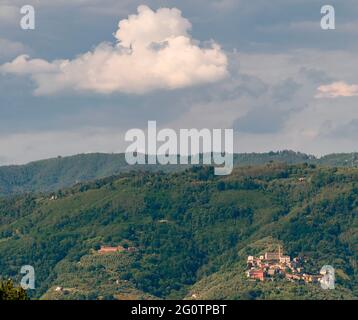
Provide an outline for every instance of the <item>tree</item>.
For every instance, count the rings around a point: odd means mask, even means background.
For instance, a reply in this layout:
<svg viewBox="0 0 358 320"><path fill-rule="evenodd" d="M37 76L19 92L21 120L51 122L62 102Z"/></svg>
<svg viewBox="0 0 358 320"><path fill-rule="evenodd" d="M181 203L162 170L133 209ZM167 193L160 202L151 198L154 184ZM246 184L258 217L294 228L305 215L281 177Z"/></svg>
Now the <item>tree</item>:
<svg viewBox="0 0 358 320"><path fill-rule="evenodd" d="M0 301L3 300L27 300L29 299L24 289L20 287L15 287L12 280L6 280L8 281L4 281L0 282Z"/></svg>

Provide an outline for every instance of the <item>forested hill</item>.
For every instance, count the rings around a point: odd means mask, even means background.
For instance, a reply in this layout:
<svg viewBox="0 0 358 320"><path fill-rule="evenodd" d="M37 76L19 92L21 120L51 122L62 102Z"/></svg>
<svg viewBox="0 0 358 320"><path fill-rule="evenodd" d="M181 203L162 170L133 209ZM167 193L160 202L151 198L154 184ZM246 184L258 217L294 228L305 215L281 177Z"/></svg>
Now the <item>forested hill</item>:
<svg viewBox="0 0 358 320"><path fill-rule="evenodd" d="M124 154L104 154L96 153L94 154L84 154L67 157L61 157L33 162L25 165L15 166L6 166L0 167L0 195L6 195L14 193L52 191L71 186L79 182L83 182L115 175L132 170L149 171L179 172L189 167L176 165L162 166L158 165L130 166L125 161ZM333 154L318 158L301 153L290 151L281 151L279 152L236 154L234 157L234 162L236 166L260 165L274 161L290 164L306 163L331 166L338 166L349 167L358 165L358 154Z"/></svg>
<svg viewBox="0 0 358 320"><path fill-rule="evenodd" d="M191 298L195 296L205 299L356 299L358 295L357 266L358 192L358 169L318 167L306 164L290 165L272 163L264 166L237 167L231 175L220 177L214 175L211 167L195 167L178 173L154 173L134 172L78 185L58 192L56 198L51 198L50 194L26 195L4 198L0 202L0 271L3 278L19 279L21 266L32 265L36 272L36 290L30 293L32 298L41 297L48 299L116 299ZM292 257L300 256L306 259L305 272L317 274L323 265L332 265L336 271L336 290L322 290L318 284L293 283L283 280L260 282L249 281L245 274L247 255L257 255L277 247L278 243L284 248L284 252ZM106 254L98 253L100 246L121 246L128 250Z"/></svg>

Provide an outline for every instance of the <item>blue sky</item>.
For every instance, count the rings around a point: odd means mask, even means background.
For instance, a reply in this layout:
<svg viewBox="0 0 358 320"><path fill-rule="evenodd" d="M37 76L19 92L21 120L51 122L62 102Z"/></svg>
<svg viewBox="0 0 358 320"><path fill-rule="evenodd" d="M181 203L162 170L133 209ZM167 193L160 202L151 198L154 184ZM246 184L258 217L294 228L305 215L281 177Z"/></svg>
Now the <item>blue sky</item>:
<svg viewBox="0 0 358 320"><path fill-rule="evenodd" d="M131 128L146 128L148 120L156 120L159 127L182 128L235 128L235 152L260 152L273 150L290 149L320 155L329 153L357 151L358 126L358 5L355 0L324 1L308 0L212 0L182 1L90 0L0 0L0 164L22 163L43 158L87 152L120 152L125 150L124 133ZM36 12L36 30L27 31L20 29L20 7L26 4L34 5ZM336 12L336 30L323 31L320 27L320 8L327 4L334 5Z"/></svg>

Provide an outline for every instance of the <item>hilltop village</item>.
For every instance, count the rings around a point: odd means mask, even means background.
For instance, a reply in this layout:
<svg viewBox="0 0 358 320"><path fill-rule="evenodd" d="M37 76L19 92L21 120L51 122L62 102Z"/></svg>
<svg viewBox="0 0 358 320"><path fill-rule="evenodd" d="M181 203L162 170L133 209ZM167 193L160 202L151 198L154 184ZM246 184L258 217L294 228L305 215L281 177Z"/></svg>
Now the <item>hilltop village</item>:
<svg viewBox="0 0 358 320"><path fill-rule="evenodd" d="M306 283L316 283L320 282L324 275L323 274L313 275L304 272L304 263L307 261L301 257L295 257L292 261L290 257L291 256L283 255L281 247L279 245L278 252L266 252L265 254L258 257L252 256L248 256L247 261L247 269L246 274L249 279L264 281L273 281L276 279L284 278L290 281L302 281Z"/></svg>

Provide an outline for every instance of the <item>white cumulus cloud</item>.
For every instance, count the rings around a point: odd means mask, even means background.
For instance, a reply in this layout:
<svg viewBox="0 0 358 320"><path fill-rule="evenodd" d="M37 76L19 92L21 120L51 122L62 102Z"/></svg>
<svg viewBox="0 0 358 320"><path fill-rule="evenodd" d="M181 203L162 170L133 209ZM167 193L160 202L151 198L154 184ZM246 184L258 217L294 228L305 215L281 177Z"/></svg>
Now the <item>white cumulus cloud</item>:
<svg viewBox="0 0 358 320"><path fill-rule="evenodd" d="M174 89L217 81L227 76L227 57L218 44L212 41L207 46L203 47L189 35L191 24L188 20L184 18L178 9L161 8L155 11L143 5L138 7L138 13L119 22L118 30L115 34L116 43L101 43L94 50L80 55L72 60L58 60L50 62L40 59L31 59L27 56L19 56L13 61L0 66L0 72L22 75L29 75L37 85L35 95L49 95L64 91L74 90L80 92L87 91L105 94L117 92L140 94L159 89Z"/></svg>
<svg viewBox="0 0 358 320"><path fill-rule="evenodd" d="M326 85L319 86L317 90L316 98L330 98L345 97L349 97L358 96L358 85L350 85L342 81L338 81L340 82L336 82Z"/></svg>

